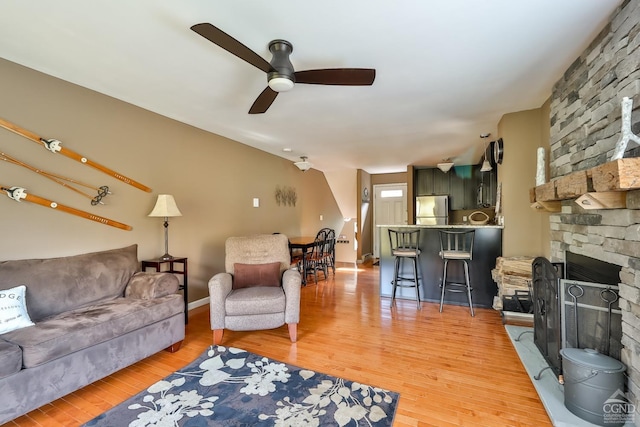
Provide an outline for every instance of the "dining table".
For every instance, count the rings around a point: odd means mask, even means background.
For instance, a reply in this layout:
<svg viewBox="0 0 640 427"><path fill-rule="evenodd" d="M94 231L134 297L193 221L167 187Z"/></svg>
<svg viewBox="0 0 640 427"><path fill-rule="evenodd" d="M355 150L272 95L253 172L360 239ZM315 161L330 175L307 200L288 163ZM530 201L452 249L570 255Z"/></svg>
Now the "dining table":
<svg viewBox="0 0 640 427"><path fill-rule="evenodd" d="M309 263L308 261L308 257L312 252L314 246L318 243L315 236L301 236L297 237L289 237L289 245L290 251L292 254L294 249L301 249L302 253L302 284L305 285L307 284L307 275Z"/></svg>

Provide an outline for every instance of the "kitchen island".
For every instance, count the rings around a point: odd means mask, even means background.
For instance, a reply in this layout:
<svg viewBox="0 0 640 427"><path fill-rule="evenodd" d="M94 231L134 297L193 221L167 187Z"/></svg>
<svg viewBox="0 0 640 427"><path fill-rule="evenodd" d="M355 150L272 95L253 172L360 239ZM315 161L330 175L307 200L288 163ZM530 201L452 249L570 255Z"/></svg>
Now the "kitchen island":
<svg viewBox="0 0 640 427"><path fill-rule="evenodd" d="M420 279L420 297L422 301L439 302L441 293L440 285L443 273L443 262L439 255L440 247L439 230L475 229L475 236L473 252L473 258L470 262L470 281L473 289L472 296L474 307L492 308L493 299L497 294L497 286L491 275L491 271L495 266L497 257L502 256L502 226L488 225L380 225L377 230L380 234L380 296L391 297L392 293L392 282L394 267L394 258L391 253L388 229L413 229L417 228L421 229L419 246L421 251L419 258L418 271ZM461 262L449 262L448 275L448 281L454 281L464 283L463 267ZM466 293L447 292L445 296L445 304L468 305ZM396 293L396 298L415 300L415 289L398 287ZM405 262L405 268L410 269L411 262Z"/></svg>

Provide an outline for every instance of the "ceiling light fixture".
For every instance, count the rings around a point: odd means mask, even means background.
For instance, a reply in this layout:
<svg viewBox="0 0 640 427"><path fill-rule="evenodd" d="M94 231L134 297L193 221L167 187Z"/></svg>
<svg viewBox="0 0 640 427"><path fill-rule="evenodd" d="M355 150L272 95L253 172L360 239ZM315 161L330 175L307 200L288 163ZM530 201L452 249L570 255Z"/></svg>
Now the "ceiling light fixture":
<svg viewBox="0 0 640 427"><path fill-rule="evenodd" d="M295 162L294 165L299 169L304 172L310 169L313 165L309 162L307 161L307 157L305 156L301 156L302 161Z"/></svg>
<svg viewBox="0 0 640 427"><path fill-rule="evenodd" d="M278 92L285 92L291 90L294 86L294 82L288 78L282 77L273 77L268 81L268 85L273 91Z"/></svg>
<svg viewBox="0 0 640 427"><path fill-rule="evenodd" d="M442 162L437 164L437 166L442 172L447 173L454 165L454 164L450 159L446 159Z"/></svg>

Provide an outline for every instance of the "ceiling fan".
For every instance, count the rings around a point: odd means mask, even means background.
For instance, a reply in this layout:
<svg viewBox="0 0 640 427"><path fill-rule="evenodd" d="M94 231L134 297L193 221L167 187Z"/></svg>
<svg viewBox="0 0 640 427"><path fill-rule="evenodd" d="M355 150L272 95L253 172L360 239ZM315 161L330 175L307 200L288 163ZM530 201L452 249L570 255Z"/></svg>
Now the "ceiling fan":
<svg viewBox="0 0 640 427"><path fill-rule="evenodd" d="M295 71L293 66L289 60L293 47L291 43L285 40L274 40L269 43L269 49L273 56L270 63L246 46L221 30L209 23L201 23L191 26L192 30L232 54L267 73L268 85L264 91L258 96L249 110L249 114L258 114L266 112L280 92L292 89L295 83L356 86L372 85L375 78L375 69L353 68L318 69L313 70Z"/></svg>

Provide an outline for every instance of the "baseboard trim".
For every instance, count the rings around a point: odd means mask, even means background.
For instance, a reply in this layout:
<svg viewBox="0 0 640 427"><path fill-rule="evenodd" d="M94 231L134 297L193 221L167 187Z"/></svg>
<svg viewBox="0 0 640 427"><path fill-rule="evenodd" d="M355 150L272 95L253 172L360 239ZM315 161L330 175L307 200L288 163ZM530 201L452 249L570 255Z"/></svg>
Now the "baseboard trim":
<svg viewBox="0 0 640 427"><path fill-rule="evenodd" d="M199 300L194 301L190 302L187 306L189 311L202 306L209 304L209 297L206 297Z"/></svg>
<svg viewBox="0 0 640 427"><path fill-rule="evenodd" d="M360 264L367 262L370 258L373 258L373 254L371 253L366 253L368 254L363 254L360 260L357 260L357 263Z"/></svg>

